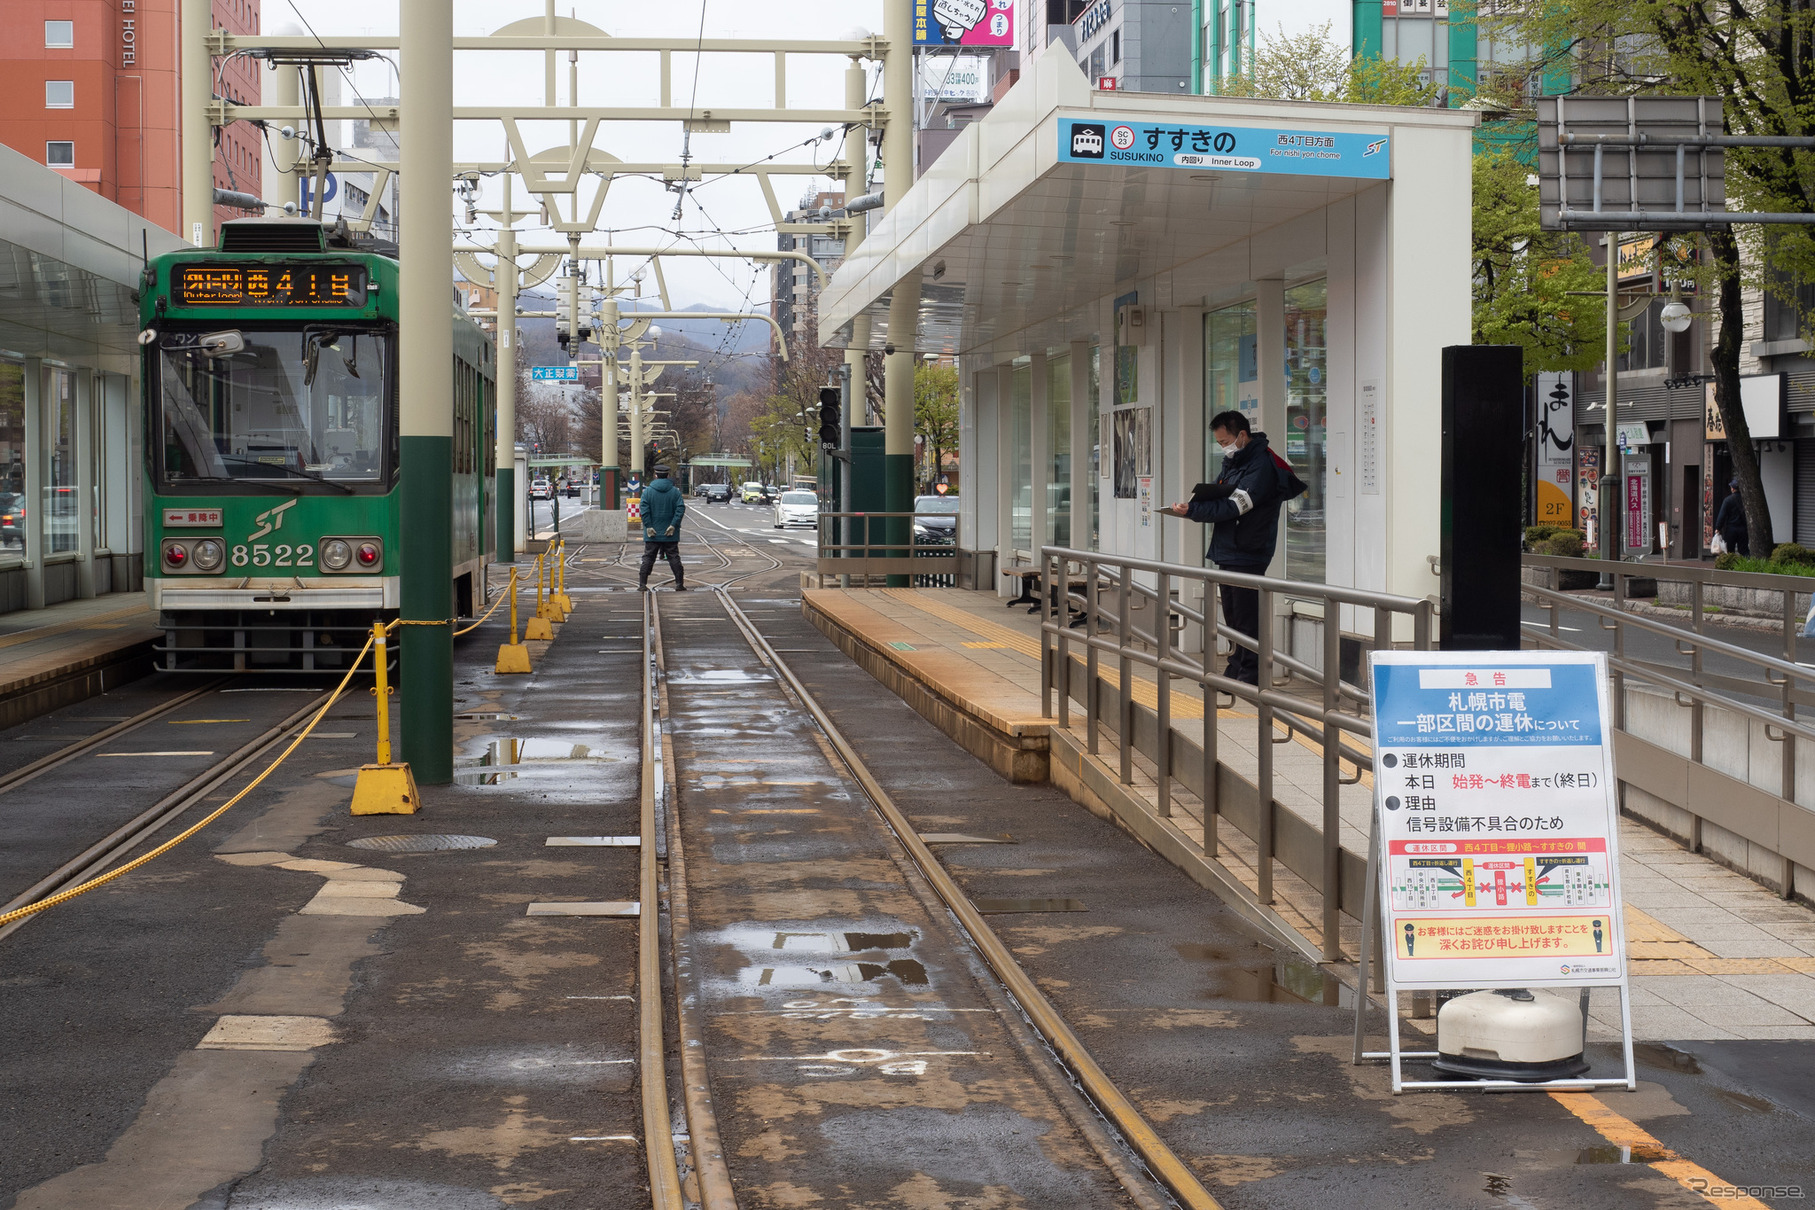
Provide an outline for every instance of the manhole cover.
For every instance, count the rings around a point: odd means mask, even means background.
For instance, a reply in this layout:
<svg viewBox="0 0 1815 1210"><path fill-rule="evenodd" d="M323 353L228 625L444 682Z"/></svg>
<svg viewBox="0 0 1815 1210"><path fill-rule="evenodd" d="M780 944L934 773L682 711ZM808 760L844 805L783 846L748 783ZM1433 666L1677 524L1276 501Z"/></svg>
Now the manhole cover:
<svg viewBox="0 0 1815 1210"><path fill-rule="evenodd" d="M348 842L349 847L390 852L420 852L474 849L492 846L498 843L493 839L479 836L451 834L414 834L361 838Z"/></svg>

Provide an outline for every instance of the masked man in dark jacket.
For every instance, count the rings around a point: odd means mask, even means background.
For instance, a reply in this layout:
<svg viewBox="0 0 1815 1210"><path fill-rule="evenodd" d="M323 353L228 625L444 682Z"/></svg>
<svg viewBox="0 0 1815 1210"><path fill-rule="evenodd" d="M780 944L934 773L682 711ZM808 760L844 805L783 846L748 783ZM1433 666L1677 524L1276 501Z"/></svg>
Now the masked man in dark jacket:
<svg viewBox="0 0 1815 1210"><path fill-rule="evenodd" d="M645 548L639 571L639 589L646 591L648 578L658 555L665 557L673 573L675 591L685 591L683 567L678 552L680 528L686 509L682 494L669 478L669 468L663 464L654 468L655 480L642 492L640 509L645 541Z"/></svg>
<svg viewBox="0 0 1815 1210"><path fill-rule="evenodd" d="M1270 448L1265 433L1251 432L1247 420L1239 411L1217 413L1211 420L1212 434L1223 453L1222 467L1215 483L1199 485L1191 500L1168 506L1167 513L1214 526L1208 556L1221 570L1258 575L1264 574L1275 553L1281 504L1305 491L1305 485ZM1258 635L1259 590L1225 584L1220 587L1223 619L1234 630L1253 639ZM1253 685L1258 683L1258 659L1255 651L1236 643L1225 671L1226 677Z"/></svg>

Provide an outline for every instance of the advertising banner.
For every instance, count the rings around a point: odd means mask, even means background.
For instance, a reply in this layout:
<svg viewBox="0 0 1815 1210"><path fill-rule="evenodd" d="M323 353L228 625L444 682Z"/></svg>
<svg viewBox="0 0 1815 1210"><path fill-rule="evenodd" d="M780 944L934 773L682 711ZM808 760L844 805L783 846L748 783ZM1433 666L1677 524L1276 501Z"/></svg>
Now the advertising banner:
<svg viewBox="0 0 1815 1210"><path fill-rule="evenodd" d="M1118 123L1065 118L1058 121L1058 161L1166 167L1198 171L1213 170L1385 180L1390 178L1390 139L1384 134L1193 124Z"/></svg>
<svg viewBox="0 0 1815 1210"><path fill-rule="evenodd" d="M1619 880L1617 815L1605 658L1600 652L1372 652L1376 739L1375 810L1388 977L1399 988L1441 989L1618 985L1626 974Z"/></svg>
<svg viewBox="0 0 1815 1210"><path fill-rule="evenodd" d="M1568 527L1573 525L1572 492L1574 450L1571 375L1567 373L1540 373L1536 375L1537 419L1534 448L1534 524Z"/></svg>
<svg viewBox="0 0 1815 1210"><path fill-rule="evenodd" d="M989 99L988 59L980 55L956 54L938 54L919 57L919 68L922 100L964 103L980 103Z"/></svg>
<svg viewBox="0 0 1815 1210"><path fill-rule="evenodd" d="M1013 0L913 0L915 46L1013 47L1014 43L1013 28Z"/></svg>

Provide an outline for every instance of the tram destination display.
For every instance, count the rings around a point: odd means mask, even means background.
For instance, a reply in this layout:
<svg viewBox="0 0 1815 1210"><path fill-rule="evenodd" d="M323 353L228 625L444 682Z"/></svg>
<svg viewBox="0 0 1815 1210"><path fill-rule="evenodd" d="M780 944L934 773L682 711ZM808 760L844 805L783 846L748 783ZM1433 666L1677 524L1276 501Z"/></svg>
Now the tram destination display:
<svg viewBox="0 0 1815 1210"><path fill-rule="evenodd" d="M367 301L368 284L367 269L359 264L313 264L181 265L171 271L175 305L184 307L363 307Z"/></svg>

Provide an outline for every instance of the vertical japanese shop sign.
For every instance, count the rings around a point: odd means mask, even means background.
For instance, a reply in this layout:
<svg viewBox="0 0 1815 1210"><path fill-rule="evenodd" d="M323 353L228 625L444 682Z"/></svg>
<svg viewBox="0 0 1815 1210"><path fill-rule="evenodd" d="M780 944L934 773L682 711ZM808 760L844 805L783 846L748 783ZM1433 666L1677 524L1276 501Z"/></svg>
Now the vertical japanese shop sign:
<svg viewBox="0 0 1815 1210"><path fill-rule="evenodd" d="M1373 652L1376 753L1375 792L1384 934L1390 980L1404 989L1616 985L1625 978L1624 932L1619 893L1617 812L1604 656L1598 652Z"/></svg>

